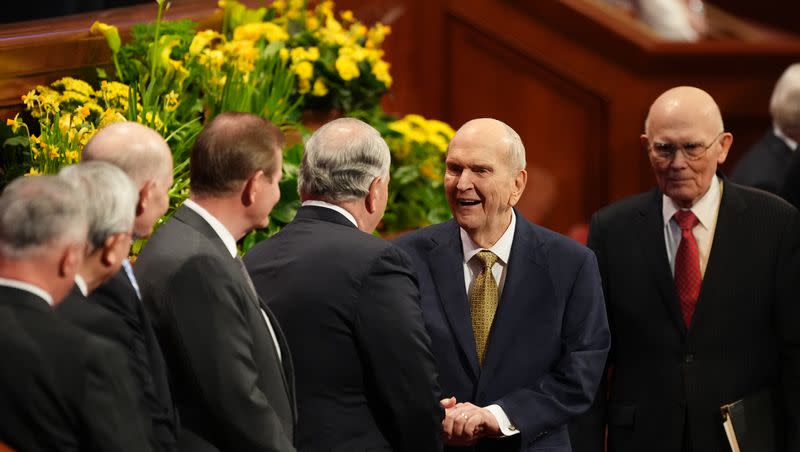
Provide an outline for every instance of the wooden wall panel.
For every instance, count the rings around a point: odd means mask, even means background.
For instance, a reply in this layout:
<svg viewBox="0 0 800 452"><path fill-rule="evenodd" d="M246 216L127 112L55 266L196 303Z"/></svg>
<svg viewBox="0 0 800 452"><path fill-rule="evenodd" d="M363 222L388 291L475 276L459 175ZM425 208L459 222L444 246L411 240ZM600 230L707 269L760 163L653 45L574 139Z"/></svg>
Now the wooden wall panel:
<svg viewBox="0 0 800 452"><path fill-rule="evenodd" d="M605 103L593 93L554 72L545 64L509 48L455 17L450 17L446 28L448 40L447 79L445 116L457 125L477 117L494 117L507 123L519 133L526 147L529 176L528 188L519 205L521 212L534 221L561 230L583 221L593 208L586 186L606 187L605 171L598 171L586 151L592 149L597 164L607 161Z"/></svg>

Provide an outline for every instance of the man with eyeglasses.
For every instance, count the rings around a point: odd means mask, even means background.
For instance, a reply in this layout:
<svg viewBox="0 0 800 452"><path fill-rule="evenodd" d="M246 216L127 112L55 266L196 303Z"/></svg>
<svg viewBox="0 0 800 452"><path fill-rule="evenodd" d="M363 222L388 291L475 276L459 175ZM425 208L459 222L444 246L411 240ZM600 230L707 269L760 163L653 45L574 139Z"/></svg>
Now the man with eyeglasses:
<svg viewBox="0 0 800 452"><path fill-rule="evenodd" d="M706 452L729 451L719 407L754 394L769 393L776 411L774 439L777 451L799 451L797 408L800 404L800 302L800 215L796 209L775 196L731 183L717 169L725 160L734 138L725 131L719 108L709 94L694 87L677 87L664 92L651 106L641 140L655 174L658 188L612 204L593 215L588 244L596 253L602 275L612 337L606 384L601 386L597 402L587 416L596 416L593 450L603 451L603 426L608 425L608 450L612 452L637 451L662 452Z"/></svg>

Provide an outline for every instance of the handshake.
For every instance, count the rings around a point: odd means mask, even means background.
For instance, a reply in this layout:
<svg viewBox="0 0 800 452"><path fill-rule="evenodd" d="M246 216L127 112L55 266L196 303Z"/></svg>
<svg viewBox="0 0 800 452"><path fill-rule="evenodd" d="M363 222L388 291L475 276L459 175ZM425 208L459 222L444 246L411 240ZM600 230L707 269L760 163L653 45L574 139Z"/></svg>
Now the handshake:
<svg viewBox="0 0 800 452"><path fill-rule="evenodd" d="M474 445L481 437L493 437L502 435L497 419L488 409L475 406L470 402L457 403L455 396L439 401L445 410L445 418L442 423L443 431L443 437L445 444L452 446L467 446Z"/></svg>

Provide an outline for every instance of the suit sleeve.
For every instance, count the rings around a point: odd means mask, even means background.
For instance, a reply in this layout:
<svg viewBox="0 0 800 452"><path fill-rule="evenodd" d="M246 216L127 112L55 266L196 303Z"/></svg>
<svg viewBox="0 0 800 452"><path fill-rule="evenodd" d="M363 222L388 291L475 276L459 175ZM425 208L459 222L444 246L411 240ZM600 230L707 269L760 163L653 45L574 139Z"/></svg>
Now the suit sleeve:
<svg viewBox="0 0 800 452"><path fill-rule="evenodd" d="M800 451L800 416L796 410L800 404L800 331L798 324L800 313L800 214L795 210L782 238L779 249L780 256L777 268L776 282L778 298L778 304L775 313L775 321L778 326L777 330L782 342L782 387L783 395L782 399L785 404L783 408L786 415L787 451L795 452Z"/></svg>
<svg viewBox="0 0 800 452"><path fill-rule="evenodd" d="M441 450L441 423L444 413L439 403L441 392L437 382L437 375L429 337L425 329L416 278L412 271L409 258L398 248L391 246L377 259L363 281L355 307L356 311L355 334L370 381L374 383L376 392L381 402L379 409L392 432L387 435L394 451L426 451Z"/></svg>
<svg viewBox="0 0 800 452"><path fill-rule="evenodd" d="M126 331L120 331L117 335L119 339L128 341L123 346L127 356L127 363L131 375L137 402L143 411L147 413L148 421L145 426L145 431L152 445L156 444L154 427L167 422L166 416L156 394L154 381L143 330L144 326L141 323L142 318L136 310L137 306L126 301L126 297L121 294L115 293L115 289L119 290L123 287L113 286L106 284L101 286L89 296L90 300L108 310L122 320L122 326ZM131 298L130 302L137 303L140 301ZM130 297L136 297L135 293L131 293ZM175 440L172 438L173 445Z"/></svg>
<svg viewBox="0 0 800 452"><path fill-rule="evenodd" d="M136 401L133 385L128 374L123 350L101 338L91 337L87 340L85 352L87 357L85 363L83 403L81 407L91 441L95 451L148 451L152 450L145 434L145 418Z"/></svg>
<svg viewBox="0 0 800 452"><path fill-rule="evenodd" d="M230 274L228 268L215 257L198 256L191 259L178 270L167 287L166 304L167 321L180 348L184 350L189 373L195 376L198 388L208 406L209 412L216 414L216 422L224 436L221 440L233 450L293 451L294 447L284 431L280 420L267 397L258 387L259 370L252 354L253 340L244 312L244 304L249 302L239 280L225 277Z"/></svg>
<svg viewBox="0 0 800 452"><path fill-rule="evenodd" d="M569 425L571 444L574 452L603 452L605 448L605 416L607 400L608 382L608 371L611 366L613 350L610 350L605 368L600 381L593 403L585 413L577 416ZM605 294L607 294L605 284L607 280L605 272L607 271L604 248L605 238L605 231L599 213L594 215L590 224L588 240L587 245L594 253L598 262L598 266ZM608 313L609 326L613 321Z"/></svg>
<svg viewBox="0 0 800 452"><path fill-rule="evenodd" d="M610 343L610 338L601 283L594 254L587 252L572 277L572 283L567 293L566 305L562 326L562 357L552 370L530 386L519 389L501 398L497 402L521 432L523 445L529 445L548 434L549 430L566 424L577 415L586 411L593 401L603 372ZM536 344L529 344L534 350Z"/></svg>

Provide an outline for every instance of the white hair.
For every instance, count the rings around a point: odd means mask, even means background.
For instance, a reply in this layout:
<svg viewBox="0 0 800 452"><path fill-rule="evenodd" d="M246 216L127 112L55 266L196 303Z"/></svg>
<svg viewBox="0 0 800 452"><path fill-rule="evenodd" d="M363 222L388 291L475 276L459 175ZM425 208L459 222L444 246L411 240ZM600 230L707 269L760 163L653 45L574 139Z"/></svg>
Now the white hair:
<svg viewBox="0 0 800 452"><path fill-rule="evenodd" d="M20 177L10 183L0 197L0 255L7 258L16 259L45 253L52 250L52 245L57 243L76 244L85 243L87 230L86 210L83 197L75 188L65 181L55 176L43 176Z"/></svg>
<svg viewBox="0 0 800 452"><path fill-rule="evenodd" d="M526 169L526 150L518 133L506 124L501 122L505 128L506 134L506 139L508 142L508 146L509 165L514 172Z"/></svg>
<svg viewBox="0 0 800 452"><path fill-rule="evenodd" d="M347 201L361 199L367 196L370 185L375 178L388 176L391 159L389 148L376 129L355 118L340 118L325 124L312 135L305 145L305 151L299 172L298 189L301 195L324 198L333 201Z"/></svg>
<svg viewBox="0 0 800 452"><path fill-rule="evenodd" d="M770 112L773 120L782 131L789 136L795 138L800 137L800 63L795 63L788 67L777 82L773 91L770 103Z"/></svg>
<svg viewBox="0 0 800 452"><path fill-rule="evenodd" d="M122 232L130 232L133 227L138 199L138 191L133 182L122 169L110 163L99 161L90 161L66 167L60 171L59 176L78 190L86 201L88 224L88 241L95 248L101 248L109 236Z"/></svg>

